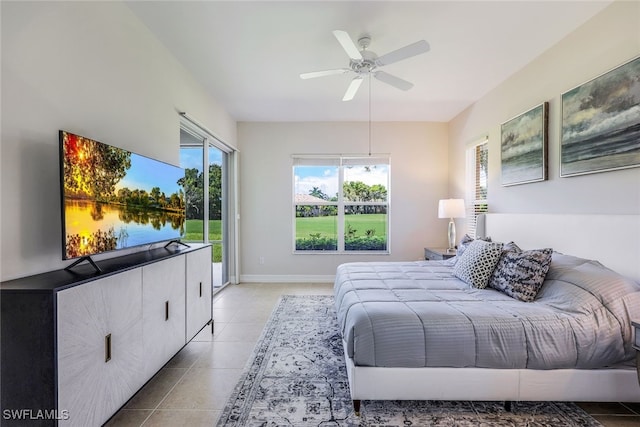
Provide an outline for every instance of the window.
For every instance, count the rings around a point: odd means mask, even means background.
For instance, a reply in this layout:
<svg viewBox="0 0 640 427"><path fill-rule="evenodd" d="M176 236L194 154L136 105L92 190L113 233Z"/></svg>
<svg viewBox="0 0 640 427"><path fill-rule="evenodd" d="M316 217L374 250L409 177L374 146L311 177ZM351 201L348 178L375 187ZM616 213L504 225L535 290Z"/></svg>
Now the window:
<svg viewBox="0 0 640 427"><path fill-rule="evenodd" d="M346 253L374 251L388 253L389 195L390 166L388 157L330 157L300 156L293 159L293 204L294 252L323 251Z"/></svg>
<svg viewBox="0 0 640 427"><path fill-rule="evenodd" d="M465 204L467 208L467 233L472 237L476 238L476 233L477 215L488 212L487 197L488 156L488 139L485 138L467 149L466 159L467 163L466 168L466 180L467 184Z"/></svg>

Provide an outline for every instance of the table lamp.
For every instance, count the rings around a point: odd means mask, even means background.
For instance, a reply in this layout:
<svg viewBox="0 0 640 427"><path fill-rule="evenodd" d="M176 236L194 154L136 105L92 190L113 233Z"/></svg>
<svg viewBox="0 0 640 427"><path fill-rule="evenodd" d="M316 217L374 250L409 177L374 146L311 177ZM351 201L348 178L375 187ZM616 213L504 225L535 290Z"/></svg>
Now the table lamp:
<svg viewBox="0 0 640 427"><path fill-rule="evenodd" d="M463 199L443 199L439 201L438 214L438 218L449 218L448 231L448 242L449 246L447 250L449 252L455 251L456 234L454 218L465 218L465 208Z"/></svg>

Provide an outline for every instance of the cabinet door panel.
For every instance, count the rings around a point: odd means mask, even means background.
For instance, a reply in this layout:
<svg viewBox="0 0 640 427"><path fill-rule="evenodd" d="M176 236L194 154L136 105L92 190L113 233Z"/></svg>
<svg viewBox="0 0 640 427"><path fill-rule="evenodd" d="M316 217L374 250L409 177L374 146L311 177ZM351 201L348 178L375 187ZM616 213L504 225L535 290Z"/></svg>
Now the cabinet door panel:
<svg viewBox="0 0 640 427"><path fill-rule="evenodd" d="M211 278L212 273L211 248L210 246L187 254L186 287L187 340L191 340L211 318L212 289Z"/></svg>
<svg viewBox="0 0 640 427"><path fill-rule="evenodd" d="M86 426L102 424L144 384L142 336L142 300L141 269L135 269L58 292L57 298L58 374L58 409L68 411L69 419L60 421L60 425ZM110 335L110 360L106 361L106 335Z"/></svg>
<svg viewBox="0 0 640 427"><path fill-rule="evenodd" d="M178 256L160 263L156 263L143 267L143 329L145 356L145 371L149 377L157 371L177 352L185 345L185 256Z"/></svg>

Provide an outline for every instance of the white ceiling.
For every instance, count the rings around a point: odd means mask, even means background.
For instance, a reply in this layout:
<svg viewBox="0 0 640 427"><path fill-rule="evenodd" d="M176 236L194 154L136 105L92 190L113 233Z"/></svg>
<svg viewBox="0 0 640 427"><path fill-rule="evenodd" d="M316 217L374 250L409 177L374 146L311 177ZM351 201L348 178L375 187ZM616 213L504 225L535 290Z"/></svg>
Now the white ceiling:
<svg viewBox="0 0 640 427"><path fill-rule="evenodd" d="M368 87L366 80L352 101L342 102L342 96L354 75L347 74L304 80L299 78L300 73L349 66L349 59L331 32L337 29L347 31L355 41L364 33L373 37L369 49L380 56L421 39L428 41L431 47L430 52L383 67L385 71L415 84L414 88L404 92L372 78L371 87L371 116L373 121L448 121L607 6L612 1L547 1L288 1L132 1L126 3L138 17L229 113L236 121L337 121L369 119Z"/></svg>

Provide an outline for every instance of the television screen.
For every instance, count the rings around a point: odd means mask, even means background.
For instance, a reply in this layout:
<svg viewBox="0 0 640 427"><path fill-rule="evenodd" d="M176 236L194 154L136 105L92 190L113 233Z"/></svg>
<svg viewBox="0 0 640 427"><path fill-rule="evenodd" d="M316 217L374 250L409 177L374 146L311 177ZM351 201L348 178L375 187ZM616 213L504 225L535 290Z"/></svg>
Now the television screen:
<svg viewBox="0 0 640 427"><path fill-rule="evenodd" d="M185 222L184 169L65 131L60 131L61 193L63 244L63 259L83 257L105 252L164 241L177 240L184 234Z"/></svg>

